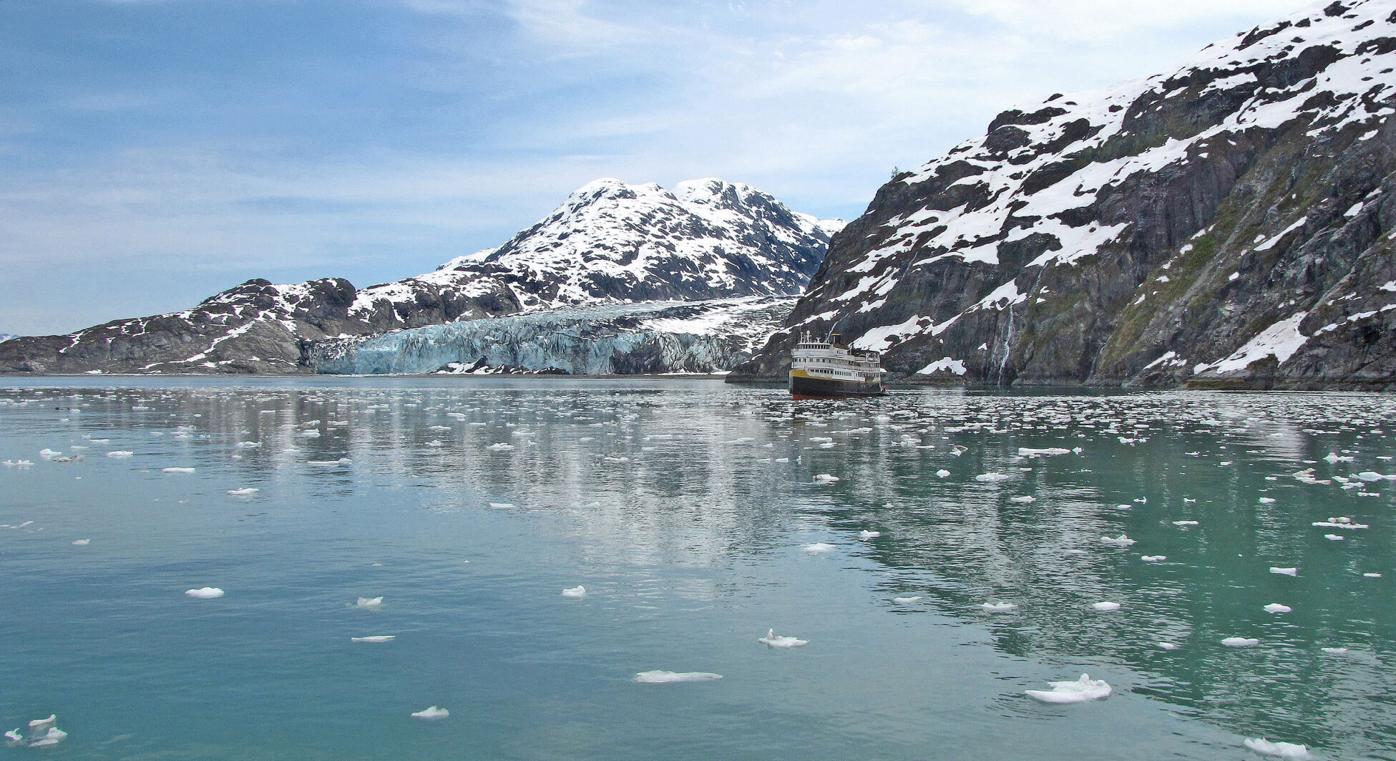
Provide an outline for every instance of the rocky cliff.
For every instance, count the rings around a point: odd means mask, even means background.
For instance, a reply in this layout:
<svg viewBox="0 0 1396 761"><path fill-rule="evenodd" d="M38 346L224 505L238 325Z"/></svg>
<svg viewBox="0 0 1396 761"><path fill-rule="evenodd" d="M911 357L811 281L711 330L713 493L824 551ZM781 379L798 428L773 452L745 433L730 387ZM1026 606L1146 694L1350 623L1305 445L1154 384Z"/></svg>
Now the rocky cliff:
<svg viewBox="0 0 1396 761"><path fill-rule="evenodd" d="M628 185L616 180L597 180L572 193L555 212L499 247L456 259L431 273L361 289L338 277L286 285L255 279L209 298L192 309L163 315L114 321L68 335L21 338L0 342L0 372L247 373L311 372L306 349L318 342L489 317L567 307L667 300L693 300L799 294L822 259L831 234L842 225L793 212L770 195L743 184L707 179L681 183L673 193L655 185Z"/></svg>
<svg viewBox="0 0 1396 761"><path fill-rule="evenodd" d="M782 379L790 346L803 330L824 333L834 326L858 347L881 350L892 380L956 383L1396 388L1396 122L1396 1L1341 2L1243 33L1208 48L1183 68L1089 98L1054 95L1035 107L1001 113L981 135L912 172L899 173L879 190L864 214L835 236L828 255L781 331L728 380Z"/></svg>

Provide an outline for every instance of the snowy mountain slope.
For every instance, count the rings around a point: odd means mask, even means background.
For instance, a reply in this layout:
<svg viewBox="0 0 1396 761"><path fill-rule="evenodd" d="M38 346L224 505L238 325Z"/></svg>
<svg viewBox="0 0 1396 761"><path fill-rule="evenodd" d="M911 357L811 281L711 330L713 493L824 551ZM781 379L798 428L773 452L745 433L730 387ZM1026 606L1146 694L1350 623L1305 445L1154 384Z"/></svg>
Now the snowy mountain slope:
<svg viewBox="0 0 1396 761"><path fill-rule="evenodd" d="M745 185L709 180L684 182L674 194L654 185L632 186L613 180L598 180L573 193L552 215L497 248L458 258L434 272L360 290L339 277L282 285L254 279L210 298L192 309L157 316L115 321L64 336L30 337L0 343L0 372L308 372L303 349L308 342L340 336L361 336L464 320L574 305L797 294L822 259L831 231L840 225L793 212L770 196Z"/></svg>
<svg viewBox="0 0 1396 761"><path fill-rule="evenodd" d="M371 336L314 342L307 349L307 360L316 372L346 374L461 372L559 372L596 375L627 373L722 372L747 358L779 325L794 304L794 297L748 297L722 300L595 305L525 313L484 320L465 321Z"/></svg>
<svg viewBox="0 0 1396 761"><path fill-rule="evenodd" d="M1396 1L1337 2L1208 47L1189 66L1092 98L1053 95L1035 109L1005 111L985 133L881 188L863 216L834 238L829 255L780 334L728 379L780 377L798 331L837 328L860 346L886 351L885 364L902 378L986 383L1221 384L1388 387L1396 382L1396 300L1384 285L1396 277L1390 232L1396 219L1396 126Z"/></svg>

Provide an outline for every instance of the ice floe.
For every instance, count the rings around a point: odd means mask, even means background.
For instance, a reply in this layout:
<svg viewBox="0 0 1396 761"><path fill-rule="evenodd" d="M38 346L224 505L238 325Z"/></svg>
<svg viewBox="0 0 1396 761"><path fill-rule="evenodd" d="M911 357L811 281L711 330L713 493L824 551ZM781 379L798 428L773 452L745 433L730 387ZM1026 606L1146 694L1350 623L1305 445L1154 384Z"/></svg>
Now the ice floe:
<svg viewBox="0 0 1396 761"><path fill-rule="evenodd" d="M1051 704L1073 704L1106 698L1113 692L1109 684L1102 680L1091 680L1088 674L1083 674L1076 680L1049 682L1050 690L1028 690L1024 693L1038 701Z"/></svg>
<svg viewBox="0 0 1396 761"><path fill-rule="evenodd" d="M363 643L374 644L390 642L396 639L396 635L367 635L369 636L350 637L352 643Z"/></svg>
<svg viewBox="0 0 1396 761"><path fill-rule="evenodd" d="M1277 567L1273 566L1269 568L1269 573L1278 575L1297 576L1297 567Z"/></svg>
<svg viewBox="0 0 1396 761"><path fill-rule="evenodd" d="M1111 601L1101 601L1091 604L1092 609L1098 612L1111 612L1118 611L1122 604Z"/></svg>
<svg viewBox="0 0 1396 761"><path fill-rule="evenodd" d="M1245 747L1255 752L1266 756L1289 759L1306 759L1311 757L1306 745L1284 742L1271 742L1264 738L1245 738L1244 743Z"/></svg>
<svg viewBox="0 0 1396 761"><path fill-rule="evenodd" d="M804 545L803 551L808 554L826 554L836 550L835 545L828 543L818 542Z"/></svg>
<svg viewBox="0 0 1396 761"><path fill-rule="evenodd" d="M240 497L244 497L253 495L259 492L259 488L253 487L245 487L232 489L226 491L229 496Z"/></svg>
<svg viewBox="0 0 1396 761"><path fill-rule="evenodd" d="M381 596L369 598L367 597L358 597L353 607L361 609L376 609L382 607L384 597Z"/></svg>
<svg viewBox="0 0 1396 761"><path fill-rule="evenodd" d="M1103 544L1118 547L1127 547L1136 543L1134 539L1130 539L1126 534L1122 534L1117 537L1102 536L1099 541Z"/></svg>
<svg viewBox="0 0 1396 761"><path fill-rule="evenodd" d="M1228 637L1221 640L1223 646L1235 648L1245 648L1255 646L1259 644L1259 640L1254 638L1234 637Z"/></svg>
<svg viewBox="0 0 1396 761"><path fill-rule="evenodd" d="M830 474L818 474L813 477L813 483L824 484L833 484L839 482L839 478Z"/></svg>
<svg viewBox="0 0 1396 761"><path fill-rule="evenodd" d="M1292 612L1292 608L1289 606L1277 603L1272 603L1264 606L1265 612L1274 614L1283 613L1288 613Z"/></svg>
<svg viewBox="0 0 1396 761"><path fill-rule="evenodd" d="M192 467L164 467L161 472L173 474L191 474L196 472L196 468Z"/></svg>
<svg viewBox="0 0 1396 761"><path fill-rule="evenodd" d="M722 679L722 675L709 672L676 672L664 670L654 670L635 673L634 682L642 684L660 684L690 682L713 681Z"/></svg>
<svg viewBox="0 0 1396 761"><path fill-rule="evenodd" d="M205 587L199 588L189 589L185 591L185 596L196 599L215 599L223 597L225 593L223 589L215 587Z"/></svg>
<svg viewBox="0 0 1396 761"><path fill-rule="evenodd" d="M807 645L808 641L791 636L777 635L773 629L769 629L765 636L758 639L759 642L771 648L788 648L801 647Z"/></svg>
<svg viewBox="0 0 1396 761"><path fill-rule="evenodd" d="M579 585L575 587L562 589L561 595L562 597L574 599L579 599L583 598L587 595L587 591L584 585Z"/></svg>
<svg viewBox="0 0 1396 761"><path fill-rule="evenodd" d="M881 536L881 531L861 530L858 535L858 539L862 541L866 541L877 538Z"/></svg>
<svg viewBox="0 0 1396 761"><path fill-rule="evenodd" d="M989 602L981 605L981 609L986 613L994 614L1011 612L1017 609L1018 606L1014 603L1008 602Z"/></svg>
<svg viewBox="0 0 1396 761"><path fill-rule="evenodd" d="M434 721L448 718L450 714L448 709L432 705L432 706L410 714L411 718L427 721Z"/></svg>

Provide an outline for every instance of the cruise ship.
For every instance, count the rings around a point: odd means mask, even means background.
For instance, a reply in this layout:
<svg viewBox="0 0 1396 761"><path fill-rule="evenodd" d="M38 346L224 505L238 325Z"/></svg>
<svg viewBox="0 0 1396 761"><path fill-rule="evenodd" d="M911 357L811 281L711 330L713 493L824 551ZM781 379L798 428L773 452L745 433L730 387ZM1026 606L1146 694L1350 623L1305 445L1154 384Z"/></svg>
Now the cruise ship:
<svg viewBox="0 0 1396 761"><path fill-rule="evenodd" d="M880 365L880 356L877 352L851 349L840 344L838 334L830 332L827 341L821 341L805 331L793 351L789 381L790 394L796 399L813 399L881 395L885 393L882 381L884 371Z"/></svg>

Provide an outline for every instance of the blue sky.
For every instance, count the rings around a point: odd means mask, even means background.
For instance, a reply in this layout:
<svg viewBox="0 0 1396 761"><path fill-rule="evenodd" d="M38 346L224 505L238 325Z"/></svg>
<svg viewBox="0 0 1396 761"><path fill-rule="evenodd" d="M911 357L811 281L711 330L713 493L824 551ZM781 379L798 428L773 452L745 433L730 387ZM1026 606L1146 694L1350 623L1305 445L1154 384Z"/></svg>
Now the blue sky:
<svg viewBox="0 0 1396 761"><path fill-rule="evenodd" d="M1056 93L1088 90L1170 69L1207 43L1314 3L1304 0L1024 0L651 2L559 0L0 0L0 332L62 333L114 318L180 309L253 276L284 282L338 274L361 286L424 272L457 255L498 244L543 216L577 186L601 176L666 185L692 177L716 176L761 186L797 209L825 216L856 217L894 166L914 167L982 129L997 111Z"/></svg>

